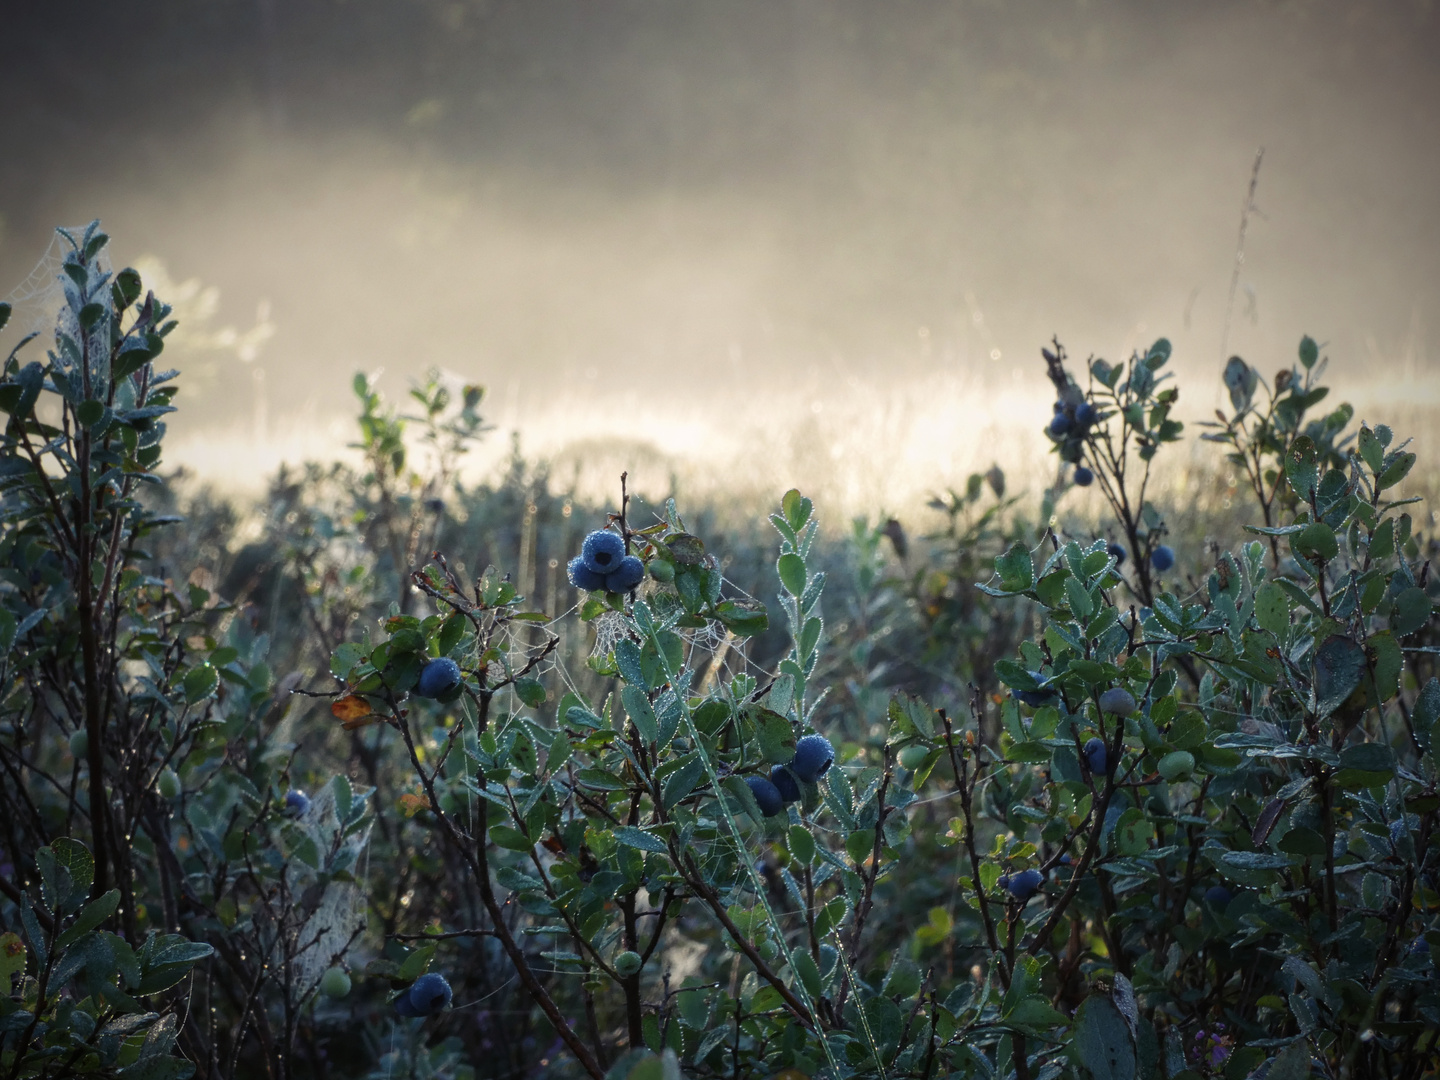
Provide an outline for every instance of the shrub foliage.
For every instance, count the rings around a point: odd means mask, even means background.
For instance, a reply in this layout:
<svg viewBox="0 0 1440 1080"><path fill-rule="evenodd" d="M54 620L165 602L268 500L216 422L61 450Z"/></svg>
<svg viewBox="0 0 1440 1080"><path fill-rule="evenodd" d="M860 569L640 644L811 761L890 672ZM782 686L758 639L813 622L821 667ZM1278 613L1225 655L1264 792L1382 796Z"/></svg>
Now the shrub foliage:
<svg viewBox="0 0 1440 1080"><path fill-rule="evenodd" d="M182 528L159 473L176 372L159 370L170 313L130 269L111 274L98 225L69 241L54 341L18 341L4 362L0 448L0 1074L7 1076L310 1076L1267 1077L1433 1075L1440 1015L1436 759L1440 714L1429 569L1403 484L1416 459L1386 427L1353 426L1348 405L1317 417L1324 363L1313 340L1270 382L1238 357L1222 371L1231 406L1206 431L1253 490L1258 521L1230 550L1186 544L1152 495L1155 457L1183 436L1165 340L1119 365L1092 359L1077 376L1057 341L1043 355L1058 400L1048 431L1061 465L1036 527L1023 520L998 468L936 499L940 531L913 542L897 520L830 533L807 497L790 490L768 520L769 540L668 500L644 513L623 486L618 511L587 510L518 458L494 487L465 488L459 462L483 429L480 389L428 377L405 415L361 375L359 465L310 466L277 477L250 546L233 542L234 515L199 498ZM600 528L646 565L644 582L624 593L576 592L560 570ZM1098 490L1103 520L1056 514L1075 483Z"/></svg>

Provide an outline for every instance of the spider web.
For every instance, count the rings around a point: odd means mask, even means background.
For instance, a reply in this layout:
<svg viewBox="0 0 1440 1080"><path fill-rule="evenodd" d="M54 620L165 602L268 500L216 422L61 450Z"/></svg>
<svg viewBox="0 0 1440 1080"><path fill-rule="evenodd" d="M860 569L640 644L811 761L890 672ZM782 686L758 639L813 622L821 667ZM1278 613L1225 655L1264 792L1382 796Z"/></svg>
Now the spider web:
<svg viewBox="0 0 1440 1080"><path fill-rule="evenodd" d="M56 230L47 249L26 277L2 299L13 308L7 329L14 328L22 336L32 334L49 335L58 330L74 333L74 318L66 301L65 284L68 280L63 271L66 256L73 250L60 230ZM112 269L107 250L102 250L93 261L94 272L108 276ZM78 240L89 226L83 225L62 230Z"/></svg>

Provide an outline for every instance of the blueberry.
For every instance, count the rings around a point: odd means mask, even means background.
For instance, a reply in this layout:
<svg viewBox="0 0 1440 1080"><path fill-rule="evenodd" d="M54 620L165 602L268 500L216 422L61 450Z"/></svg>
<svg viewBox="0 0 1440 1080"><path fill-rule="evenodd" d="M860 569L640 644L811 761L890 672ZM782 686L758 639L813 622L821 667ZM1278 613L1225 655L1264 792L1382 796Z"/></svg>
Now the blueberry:
<svg viewBox="0 0 1440 1080"><path fill-rule="evenodd" d="M439 698L456 689L460 684L462 678L460 669L454 660L442 657L428 661L422 669L417 685L416 692L419 696L432 699Z"/></svg>
<svg viewBox="0 0 1440 1080"><path fill-rule="evenodd" d="M416 1015L436 1015L450 1005L453 994L448 981L441 975L434 973L428 973L419 977L411 986L407 995Z"/></svg>
<svg viewBox="0 0 1440 1080"><path fill-rule="evenodd" d="M1094 473L1087 467L1077 465L1074 471L1073 478L1075 484L1079 486L1086 487L1090 486L1094 479Z"/></svg>
<svg viewBox="0 0 1440 1080"><path fill-rule="evenodd" d="M780 792L774 783L764 777L754 776L748 776L745 780L755 798L763 816L770 817L782 813L784 808L784 801Z"/></svg>
<svg viewBox="0 0 1440 1080"><path fill-rule="evenodd" d="M815 782L827 772L833 762L835 754L832 744L823 736L815 733L801 738L797 743L795 756L789 767L799 780L809 783Z"/></svg>
<svg viewBox="0 0 1440 1080"><path fill-rule="evenodd" d="M1065 408L1064 403L1058 400L1053 403L1053 413L1058 414L1064 412Z"/></svg>
<svg viewBox="0 0 1440 1080"><path fill-rule="evenodd" d="M583 556L575 556L567 565L568 575L571 582L577 589L588 591L603 591L606 586L606 575L592 570L585 563Z"/></svg>
<svg viewBox="0 0 1440 1080"><path fill-rule="evenodd" d="M1204 895L1204 900L1208 903L1218 907L1223 907L1229 904L1233 898L1233 894L1224 885L1216 885L1209 888Z"/></svg>
<svg viewBox="0 0 1440 1080"><path fill-rule="evenodd" d="M1135 699L1130 692L1122 688L1117 687L1106 691L1100 695L1099 702L1100 709L1104 712L1124 718L1132 714L1137 707Z"/></svg>
<svg viewBox="0 0 1440 1080"><path fill-rule="evenodd" d="M1051 435L1057 438L1063 437L1069 431L1071 424L1071 420L1065 413L1061 412L1054 415L1048 426L1048 430Z"/></svg>
<svg viewBox="0 0 1440 1080"><path fill-rule="evenodd" d="M801 801L801 793L798 782L792 772L783 765L775 765L772 769L770 775L770 782L779 793L785 804L795 803Z"/></svg>
<svg viewBox="0 0 1440 1080"><path fill-rule="evenodd" d="M608 591L619 593L628 591L639 585L645 574L644 564L637 556L629 555L623 558L615 570L605 576L605 586Z"/></svg>
<svg viewBox="0 0 1440 1080"><path fill-rule="evenodd" d="M1098 415L1098 411L1092 403L1085 402L1078 407L1075 414L1075 419L1077 423L1083 427L1088 427L1094 423Z"/></svg>
<svg viewBox="0 0 1440 1080"><path fill-rule="evenodd" d="M624 541L618 534L605 530L598 530L588 534L582 545L581 557L586 567L598 574L609 574L618 568L626 553Z"/></svg>
<svg viewBox="0 0 1440 1080"><path fill-rule="evenodd" d="M1124 546L1115 542L1111 542L1107 544L1107 551L1111 556L1115 558L1117 567L1123 564L1127 556L1127 552Z"/></svg>
<svg viewBox="0 0 1440 1080"><path fill-rule="evenodd" d="M1043 882L1043 875L1038 869L1029 869L1018 874L1001 879L1002 884L1014 898L1023 902L1028 900L1039 888Z"/></svg>
<svg viewBox="0 0 1440 1080"><path fill-rule="evenodd" d="M636 952L632 951L625 951L614 957L613 966L617 974L625 978L629 977L638 973L643 965L642 957Z"/></svg>
<svg viewBox="0 0 1440 1080"><path fill-rule="evenodd" d="M1167 545L1159 545L1152 553L1150 559L1152 565L1157 571L1164 572L1169 570L1174 564L1175 558L1173 549Z"/></svg>
<svg viewBox="0 0 1440 1080"><path fill-rule="evenodd" d="M296 789L286 793L285 801L287 810L297 816L303 816L308 810L310 806L310 800L304 791Z"/></svg>
<svg viewBox="0 0 1440 1080"><path fill-rule="evenodd" d="M1108 754L1106 745L1099 737L1089 739L1085 744L1083 750L1086 760L1092 774L1099 775L1108 775Z"/></svg>
<svg viewBox="0 0 1440 1080"><path fill-rule="evenodd" d="M1069 853L1064 853L1061 857L1059 861L1061 865L1072 866L1074 861Z"/></svg>

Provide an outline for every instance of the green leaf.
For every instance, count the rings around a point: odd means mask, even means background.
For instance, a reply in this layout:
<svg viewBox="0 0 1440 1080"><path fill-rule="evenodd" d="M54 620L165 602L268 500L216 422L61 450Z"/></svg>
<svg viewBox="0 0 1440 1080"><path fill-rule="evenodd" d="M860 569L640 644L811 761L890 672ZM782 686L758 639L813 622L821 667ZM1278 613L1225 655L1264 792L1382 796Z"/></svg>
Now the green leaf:
<svg viewBox="0 0 1440 1080"><path fill-rule="evenodd" d="M81 841L68 837L59 837L50 846L52 856L59 865L64 866L69 873L73 884L73 895L84 896L89 892L94 879L94 859L87 847Z"/></svg>
<svg viewBox="0 0 1440 1080"><path fill-rule="evenodd" d="M1244 851L1228 851L1221 857L1221 861L1228 865L1249 870L1279 870L1293 865L1294 860L1290 857L1262 852Z"/></svg>
<svg viewBox="0 0 1440 1080"><path fill-rule="evenodd" d="M614 829L615 838L620 843L641 850L661 854L667 853L668 848L664 840L660 837L654 834L632 826L619 826Z"/></svg>
<svg viewBox="0 0 1440 1080"><path fill-rule="evenodd" d="M218 674L212 665L205 663L192 668L185 675L182 685L186 704L191 705L203 700L213 694L218 684Z"/></svg>
<svg viewBox="0 0 1440 1080"><path fill-rule="evenodd" d="M1135 1044L1129 1027L1119 1010L1107 995L1091 994L1081 1005L1077 1012L1072 1037L1072 1052L1094 1080L1135 1080L1137 1065Z"/></svg>
<svg viewBox="0 0 1440 1080"><path fill-rule="evenodd" d="M408 955L400 966L395 977L397 981L405 981L412 982L427 972L437 950L437 943L427 943L416 948Z"/></svg>
<svg viewBox="0 0 1440 1080"><path fill-rule="evenodd" d="M105 404L99 400L90 399L81 402L76 408L76 417L80 424L87 428L92 427L103 418L105 411Z"/></svg>
<svg viewBox="0 0 1440 1080"><path fill-rule="evenodd" d="M1314 686L1318 712L1324 717L1338 708L1358 687L1366 669L1365 651L1356 642L1342 635L1332 635L1323 642L1316 654Z"/></svg>
<svg viewBox="0 0 1440 1080"><path fill-rule="evenodd" d="M489 836L498 845L509 850L520 852L529 852L533 847L533 841L518 830L510 826L502 825L494 825L489 828Z"/></svg>
<svg viewBox="0 0 1440 1080"><path fill-rule="evenodd" d="M1318 359L1318 346L1313 339L1307 335L1303 336L1298 348L1298 356L1302 365L1308 370L1313 368Z"/></svg>
<svg viewBox="0 0 1440 1080"><path fill-rule="evenodd" d="M1432 608L1430 599L1422 589L1413 586L1404 590L1396 597L1391 618L1391 631L1398 636L1404 636L1417 631L1429 621Z"/></svg>
<svg viewBox="0 0 1440 1080"><path fill-rule="evenodd" d="M1311 439L1303 435L1295 439L1291 446L1285 461L1285 473L1292 489L1303 504L1308 505L1317 486L1319 473L1318 460L1318 453Z"/></svg>
<svg viewBox="0 0 1440 1080"><path fill-rule="evenodd" d="M1372 698L1371 705L1376 706L1393 698L1398 691L1400 675L1403 669L1403 657L1400 645L1392 633L1382 631L1372 635L1367 641L1366 652L1374 682L1368 686Z"/></svg>
<svg viewBox="0 0 1440 1080"><path fill-rule="evenodd" d="M1267 630L1283 641L1289 629L1290 611L1289 599L1283 588L1272 581L1265 581L1255 592L1255 617L1261 628Z"/></svg>
<svg viewBox="0 0 1440 1080"><path fill-rule="evenodd" d="M772 764L787 764L795 755L796 740L792 726L785 717L770 709L759 708L754 711L757 728L757 735L763 760Z"/></svg>
<svg viewBox="0 0 1440 1080"><path fill-rule="evenodd" d="M768 630L768 613L763 604L756 601L725 600L715 607L715 615L729 631L741 637L750 637Z"/></svg>
<svg viewBox="0 0 1440 1080"><path fill-rule="evenodd" d="M543 683L536 679L527 677L515 680L514 687L517 697L526 705L534 708L544 704L548 697L548 693Z"/></svg>
<svg viewBox="0 0 1440 1080"><path fill-rule="evenodd" d="M1302 1037L1291 1043L1272 1060L1266 1075L1266 1080L1308 1080L1312 1075L1312 1052L1308 1041Z"/></svg>
<svg viewBox="0 0 1440 1080"><path fill-rule="evenodd" d="M1017 541L1002 555L995 558L995 568L1004 589L1011 592L1026 591L1034 586L1034 566L1028 549L1021 543Z"/></svg>
<svg viewBox="0 0 1440 1080"><path fill-rule="evenodd" d="M1334 559L1338 553L1338 544L1334 531L1322 522L1316 522L1309 525L1291 540L1296 552L1313 560L1328 561Z"/></svg>
<svg viewBox="0 0 1440 1080"><path fill-rule="evenodd" d="M806 561L798 554L790 552L781 555L777 562L777 571L782 585L791 596L800 597L804 592L807 579Z"/></svg>
<svg viewBox="0 0 1440 1080"><path fill-rule="evenodd" d="M626 712L645 743L652 743L659 739L659 724L653 707L647 696L637 685L627 685L623 688L621 696Z"/></svg>
<svg viewBox="0 0 1440 1080"><path fill-rule="evenodd" d="M1134 807L1123 812L1115 825L1115 840L1118 851L1125 856L1138 856L1148 850L1150 841L1153 837L1153 826L1145 817L1144 812Z"/></svg>
<svg viewBox="0 0 1440 1080"><path fill-rule="evenodd" d="M1358 435L1358 448L1361 456L1373 474L1377 474L1381 471L1384 453L1384 448L1368 425L1362 425Z"/></svg>
<svg viewBox="0 0 1440 1080"><path fill-rule="evenodd" d="M1417 697L1413 711L1413 721L1417 736L1423 748L1428 749L1434 746L1433 730L1436 721L1440 719L1440 679L1432 677L1424 686Z"/></svg>
<svg viewBox="0 0 1440 1080"><path fill-rule="evenodd" d="M1394 486L1402 481L1412 469L1417 459L1414 453L1406 451L1398 451L1390 456L1390 460L1376 480L1379 491Z"/></svg>
<svg viewBox="0 0 1440 1080"><path fill-rule="evenodd" d="M55 947L57 951L68 948L85 934L97 928L118 909L121 897L118 889L112 889L83 908L75 921L56 940Z"/></svg>
<svg viewBox="0 0 1440 1080"><path fill-rule="evenodd" d="M812 503L810 499L801 495L797 489L790 489L782 498L781 508L787 522L797 534L808 522L812 511Z"/></svg>
<svg viewBox="0 0 1440 1080"><path fill-rule="evenodd" d="M816 845L813 837L804 825L790 825L787 835L790 853L801 865L808 865L813 862L816 852Z"/></svg>

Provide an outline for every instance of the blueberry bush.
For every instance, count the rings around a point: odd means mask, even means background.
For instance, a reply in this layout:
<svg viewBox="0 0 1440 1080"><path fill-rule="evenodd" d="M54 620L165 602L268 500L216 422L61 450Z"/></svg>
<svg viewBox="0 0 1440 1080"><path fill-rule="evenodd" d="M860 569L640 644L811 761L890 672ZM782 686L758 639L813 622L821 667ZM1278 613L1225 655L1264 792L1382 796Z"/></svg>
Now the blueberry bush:
<svg viewBox="0 0 1440 1080"><path fill-rule="evenodd" d="M360 433L352 460L282 471L240 541L241 513L205 495L183 502L163 481L161 451L177 376L156 366L173 322L132 270L112 272L98 225L69 240L54 340L16 342L1 377L0 546L0 1076L562 1077L1263 1078L1435 1075L1440 1018L1437 748L1440 700L1427 539L1405 488L1416 458L1385 426L1354 425L1348 405L1315 418L1324 364L1313 341L1270 383L1237 357L1221 372L1231 406L1206 428L1253 494L1256 523L1229 545L1202 544L1155 492L1161 451L1184 438L1165 340L1117 365L1092 358L1077 375L1058 340L1042 351L1056 406L1044 429L1061 466L1031 523L998 466L935 498L939 528L912 537L895 518L834 531L798 490L757 524L619 488L615 508L588 507L518 455L491 485L463 484L459 464L484 431L481 390L431 372L400 411L368 376L355 379Z"/></svg>

